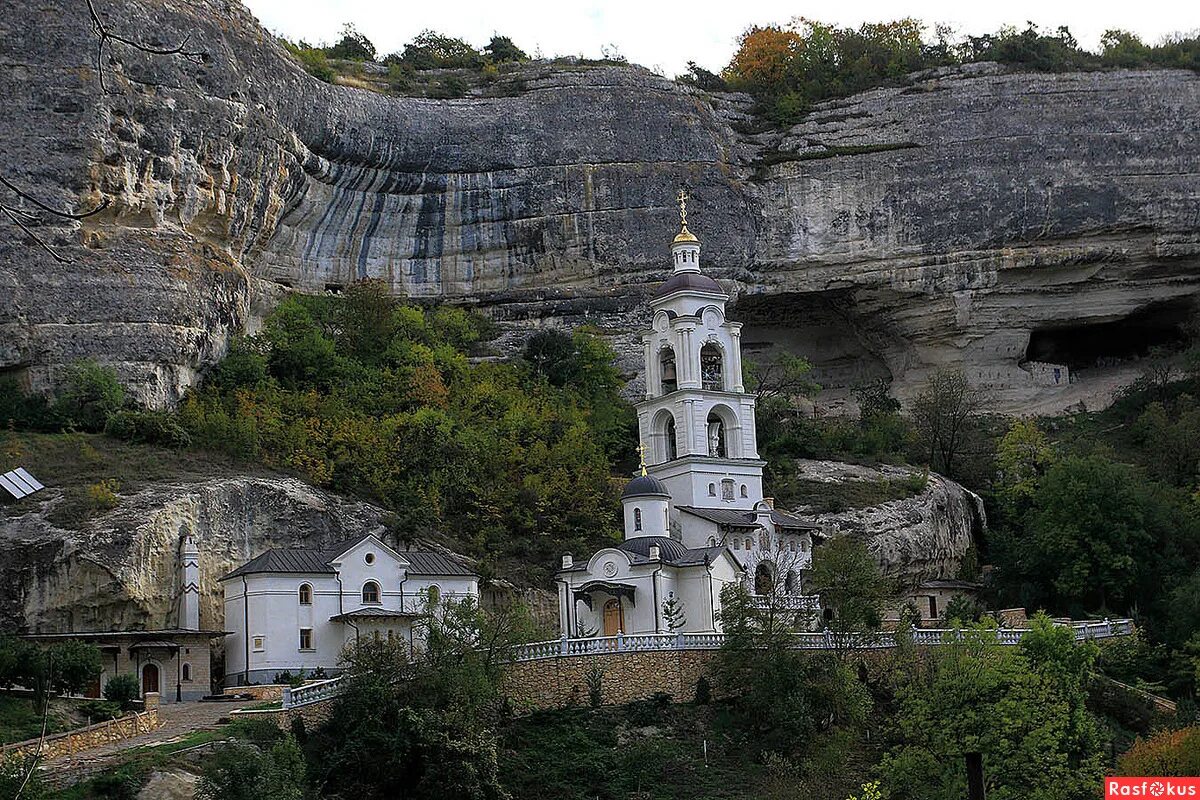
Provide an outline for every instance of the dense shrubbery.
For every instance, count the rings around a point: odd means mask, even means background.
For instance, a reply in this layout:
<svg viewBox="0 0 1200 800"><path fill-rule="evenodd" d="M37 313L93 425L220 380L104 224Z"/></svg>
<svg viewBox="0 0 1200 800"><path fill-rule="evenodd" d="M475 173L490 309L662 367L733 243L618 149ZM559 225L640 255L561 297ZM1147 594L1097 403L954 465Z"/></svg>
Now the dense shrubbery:
<svg viewBox="0 0 1200 800"><path fill-rule="evenodd" d="M43 697L47 694L79 694L100 674L102 668L100 652L95 646L78 640L65 640L46 646L9 636L0 635L0 690L17 686L32 689L37 697Z"/></svg>
<svg viewBox="0 0 1200 800"><path fill-rule="evenodd" d="M1046 34L1031 23L1023 30L1008 27L995 34L954 39L950 30L938 26L932 39L924 38L925 24L910 18L884 23L868 23L856 28L841 28L800 17L791 24L749 28L742 36L740 46L722 77L732 88L750 92L758 100L760 111L772 121L785 124L795 122L816 103L897 82L910 72L953 64L992 61L1043 71L1113 67L1164 66L1200 69L1200 38L1173 39L1156 46L1145 45L1132 33L1111 30L1104 36L1100 55L1083 50L1065 27Z"/></svg>
<svg viewBox="0 0 1200 800"><path fill-rule="evenodd" d="M620 385L608 347L587 333L561 337L566 343L547 364L470 363L466 355L487 332L482 319L447 307L428 312L397 304L376 284L364 281L338 297L291 297L271 315L261 336L238 343L202 387L184 400L179 419L194 443L301 473L314 483L374 499L395 511L395 531L406 538L443 530L469 553L490 560L506 560L532 578L541 578L563 552L583 550L616 533L616 500L609 460L632 452L631 413L617 393Z"/></svg>
<svg viewBox="0 0 1200 800"><path fill-rule="evenodd" d="M880 769L882 784L893 798L957 799L967 795L963 754L971 751L983 753L989 796L999 800L1038 797L1085 800L1094 797L1104 771L1102 735L1098 724L1085 707L1087 680L1096 652L1092 644L1076 645L1071 629L1054 626L1045 616L1035 619L1018 649L997 644L993 625L978 625L897 671L896 713L890 735L893 744Z"/></svg>

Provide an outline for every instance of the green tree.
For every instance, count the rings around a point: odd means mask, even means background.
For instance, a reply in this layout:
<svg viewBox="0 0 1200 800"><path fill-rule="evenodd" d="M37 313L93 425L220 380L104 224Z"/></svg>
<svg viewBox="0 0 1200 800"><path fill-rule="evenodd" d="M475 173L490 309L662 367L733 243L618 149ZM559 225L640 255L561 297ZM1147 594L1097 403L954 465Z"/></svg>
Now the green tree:
<svg viewBox="0 0 1200 800"><path fill-rule="evenodd" d="M1032 506L1040 480L1055 459L1055 453L1046 437L1033 420L1015 420L998 444L995 492L1008 520L1020 520Z"/></svg>
<svg viewBox="0 0 1200 800"><path fill-rule="evenodd" d="M346 60L374 62L376 55L376 49L373 43L351 23L346 23L341 30L339 39L334 45L326 49L325 53L330 58Z"/></svg>
<svg viewBox="0 0 1200 800"><path fill-rule="evenodd" d="M115 368L101 366L94 361L84 359L73 363L67 370L64 387L60 392L54 407L55 413L69 426L73 425L87 431L102 431L109 416L122 408L126 402L125 392L118 380Z"/></svg>
<svg viewBox="0 0 1200 800"><path fill-rule="evenodd" d="M496 727L501 707L498 686L500 660L511 643L512 619L487 617L472 604L449 604L438 613L425 618L427 647L413 655L402 641L361 639L345 653L350 678L348 688L335 702L328 721L312 734L306 747L313 774L322 791L337 796L376 798L458 798L490 800L508 797L498 779Z"/></svg>
<svg viewBox="0 0 1200 800"><path fill-rule="evenodd" d="M1034 497L1034 506L1025 545L1032 576L1051 585L1060 605L1097 609L1127 603L1138 578L1138 564L1150 550L1154 540L1147 529L1146 486L1132 469L1097 456L1065 458L1049 468Z"/></svg>
<svg viewBox="0 0 1200 800"><path fill-rule="evenodd" d="M933 375L914 400L911 411L911 418L929 467L951 477L956 477L956 468L973 431L974 417L981 407L981 396L970 384L964 373L956 368L941 368Z"/></svg>
<svg viewBox="0 0 1200 800"><path fill-rule="evenodd" d="M494 34L488 44L484 49L484 53L492 63L521 62L528 60L528 55L514 43L510 37Z"/></svg>
<svg viewBox="0 0 1200 800"><path fill-rule="evenodd" d="M129 674L118 674L109 678L104 685L103 694L106 700L120 704L123 710L128 710L140 696L140 687L136 676Z"/></svg>
<svg viewBox="0 0 1200 800"><path fill-rule="evenodd" d="M400 59L417 70L457 68L479 68L483 62L483 56L464 40L451 37L426 29L406 45Z"/></svg>
<svg viewBox="0 0 1200 800"><path fill-rule="evenodd" d="M975 626L930 651L927 662L915 661L908 670L899 671L903 681L897 691L898 708L892 746L879 768L892 797L956 800L966 795L964 753L982 752L988 796L1000 800L1035 797L1069 800L1093 798L1104 771L1099 727L1082 703L1086 693L1086 678L1096 651L1089 645L1075 647L1070 629L1057 629L1044 617L1035 620L1020 649L998 645L993 623Z"/></svg>
<svg viewBox="0 0 1200 800"><path fill-rule="evenodd" d="M1200 481L1200 406L1191 395L1185 394L1168 404L1156 401L1147 406L1134 425L1134 435L1143 448L1143 460L1147 468L1154 476L1175 486L1183 488L1195 487Z"/></svg>
<svg viewBox="0 0 1200 800"><path fill-rule="evenodd" d="M857 632L873 630L881 625L883 605L889 593L889 585L880 571L879 566L863 544L848 537L843 536L834 538L814 549L809 586L820 594L822 605L833 611L833 618L829 622L829 628L843 632Z"/></svg>
<svg viewBox="0 0 1200 800"><path fill-rule="evenodd" d="M715 678L734 698L732 708L735 722L747 745L759 752L773 752L791 755L801 753L817 735L838 727L862 726L873 704L869 693L846 664L831 655L808 653L794 649L793 635L796 631L797 617L775 613L755 602L741 586L729 585L722 590L720 615L726 638L713 666Z"/></svg>

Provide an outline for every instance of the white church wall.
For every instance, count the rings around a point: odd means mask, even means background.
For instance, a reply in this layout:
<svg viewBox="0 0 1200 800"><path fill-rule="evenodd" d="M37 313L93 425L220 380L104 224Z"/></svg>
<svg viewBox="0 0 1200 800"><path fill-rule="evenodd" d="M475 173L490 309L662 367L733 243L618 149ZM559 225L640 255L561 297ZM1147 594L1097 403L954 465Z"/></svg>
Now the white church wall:
<svg viewBox="0 0 1200 800"><path fill-rule="evenodd" d="M309 672L317 667L336 668L345 642L345 630L343 625L328 620L339 612L339 588L335 579L328 575L261 574L244 576L249 598L248 608L243 605L241 579L226 581L226 629L234 632L226 639L226 684L245 678L250 683L272 682L276 673L286 670L294 674L302 668ZM312 587L312 605L300 604L299 590L303 583ZM301 649L300 632L303 627L312 629L311 648Z"/></svg>

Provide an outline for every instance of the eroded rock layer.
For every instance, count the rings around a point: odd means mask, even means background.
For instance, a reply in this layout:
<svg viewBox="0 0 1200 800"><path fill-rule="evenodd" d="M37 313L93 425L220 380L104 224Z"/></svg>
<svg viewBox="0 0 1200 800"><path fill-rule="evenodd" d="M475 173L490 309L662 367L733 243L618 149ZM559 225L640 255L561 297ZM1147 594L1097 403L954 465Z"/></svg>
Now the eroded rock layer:
<svg viewBox="0 0 1200 800"><path fill-rule="evenodd" d="M688 183L708 267L737 294L748 346L785 346L805 352L834 392L878 374L906 396L939 364L958 364L1004 408L1049 410L1103 399L1153 343L1171 340L1196 304L1200 215L1200 76L1184 71L1116 71L1067 74L1012 73L990 64L913 76L902 85L827 104L787 133L746 134L747 97L705 95L638 69L525 67L508 96L441 101L387 96L313 80L237 2L114 0L97 4L112 30L159 48L184 40L197 57L155 56L113 43L96 71L96 42L83 0L0 0L0 137L8 180L53 207L82 211L108 201L105 211L80 223L48 222L37 230L67 263L61 263L0 220L0 367L38 388L51 386L65 364L86 354L116 364L146 403L169 404L222 352L230 336L253 326L281 289L332 291L360 277L382 277L397 294L475 303L512 325L591 321L625 342L651 286L663 277L676 186ZM1100 324L1115 332L1098 351L1071 345Z"/></svg>

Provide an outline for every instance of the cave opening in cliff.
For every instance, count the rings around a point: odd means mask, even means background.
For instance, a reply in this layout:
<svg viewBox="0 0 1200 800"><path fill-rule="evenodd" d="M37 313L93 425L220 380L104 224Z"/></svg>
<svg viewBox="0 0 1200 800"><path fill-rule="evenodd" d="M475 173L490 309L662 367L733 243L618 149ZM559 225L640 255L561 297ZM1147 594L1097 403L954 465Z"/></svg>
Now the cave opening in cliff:
<svg viewBox="0 0 1200 800"><path fill-rule="evenodd" d="M1156 349L1177 350L1188 344L1188 328L1195 311L1190 302L1172 302L1152 305L1118 320L1039 329L1032 332L1026 352L1026 360L1064 365L1072 369L1114 366L1123 362L1145 357Z"/></svg>
<svg viewBox="0 0 1200 800"><path fill-rule="evenodd" d="M847 390L861 384L881 379L890 383L893 374L879 353L893 337L884 329L880 316L861 309L852 291L830 290L815 292L747 295L740 298L729 308L729 317L743 322L742 339L743 356L747 361L761 364L784 352L804 357L813 367L808 376L826 390Z"/></svg>

